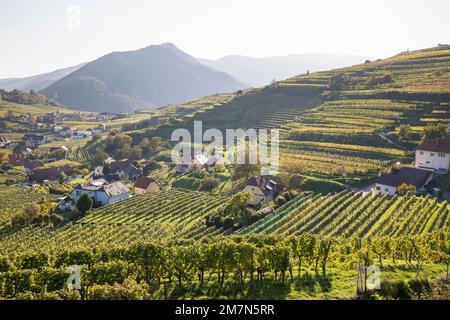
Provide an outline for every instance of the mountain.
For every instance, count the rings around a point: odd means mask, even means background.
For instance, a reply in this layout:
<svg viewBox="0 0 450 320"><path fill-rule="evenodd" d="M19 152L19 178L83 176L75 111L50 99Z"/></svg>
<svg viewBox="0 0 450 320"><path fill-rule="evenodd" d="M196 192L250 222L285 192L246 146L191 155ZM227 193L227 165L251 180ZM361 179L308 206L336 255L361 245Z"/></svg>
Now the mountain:
<svg viewBox="0 0 450 320"><path fill-rule="evenodd" d="M16 78L0 79L0 88L8 91L16 89L24 91L32 91L30 90L38 91L43 89L49 86L58 80L77 70L87 63L83 63L78 65L66 68L61 69L51 72L32 76L20 78Z"/></svg>
<svg viewBox="0 0 450 320"><path fill-rule="evenodd" d="M110 111L118 112L125 111L132 111L140 107L154 107L191 100L195 98L222 92L235 91L246 86L224 72L217 71L199 62L170 43L159 45L152 45L139 50L123 52L113 52L85 65L81 68L59 80L40 92L46 96L74 109L99 112Z"/></svg>
<svg viewBox="0 0 450 320"><path fill-rule="evenodd" d="M225 72L251 86L258 87L270 84L274 79L281 80L300 74L306 73L308 71L312 72L333 69L362 63L369 58L360 56L320 54L308 53L310 54L300 54L284 56L279 56L259 58L235 55L223 57L217 60L199 59L199 61L219 71Z"/></svg>

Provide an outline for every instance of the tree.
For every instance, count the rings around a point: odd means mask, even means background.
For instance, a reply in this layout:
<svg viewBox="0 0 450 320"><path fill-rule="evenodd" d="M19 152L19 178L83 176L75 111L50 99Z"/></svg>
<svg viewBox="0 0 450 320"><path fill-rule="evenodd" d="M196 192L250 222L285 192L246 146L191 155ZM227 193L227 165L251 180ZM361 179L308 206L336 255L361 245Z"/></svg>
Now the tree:
<svg viewBox="0 0 450 320"><path fill-rule="evenodd" d="M201 181L200 186L200 190L205 191L207 191L211 193L213 190L219 186L220 182L217 178L211 177L207 177L202 180Z"/></svg>
<svg viewBox="0 0 450 320"><path fill-rule="evenodd" d="M138 146L133 146L130 152L129 158L132 160L140 160L142 157L142 148Z"/></svg>
<svg viewBox="0 0 450 320"><path fill-rule="evenodd" d="M237 164L234 168L234 173L232 177L233 180L237 180L243 178L245 178L245 180L248 180L251 176L260 174L261 166L257 164Z"/></svg>
<svg viewBox="0 0 450 320"><path fill-rule="evenodd" d="M97 166L102 165L104 161L108 158L108 154L101 148L96 148L91 160L91 164L93 167Z"/></svg>
<svg viewBox="0 0 450 320"><path fill-rule="evenodd" d="M236 217L244 211L246 207L248 202L253 198L253 194L246 192L239 192L231 197L231 198L227 203L223 211L224 214L229 215Z"/></svg>
<svg viewBox="0 0 450 320"><path fill-rule="evenodd" d="M7 160L8 158L6 153L1 151L0 152L0 165L6 162L7 162Z"/></svg>
<svg viewBox="0 0 450 320"><path fill-rule="evenodd" d="M442 124L437 124L439 125L429 125L425 127L424 127L423 131L422 140L425 142L429 140L435 139L439 139L448 138L450 135L450 131L447 126Z"/></svg>
<svg viewBox="0 0 450 320"><path fill-rule="evenodd" d="M397 187L397 194L402 195L414 194L417 191L415 186L411 184L408 184L404 183Z"/></svg>
<svg viewBox="0 0 450 320"><path fill-rule="evenodd" d="M77 208L79 212L83 215L85 215L87 211L88 211L92 208L93 202L92 198L87 194L83 194L79 199L76 205Z"/></svg>
<svg viewBox="0 0 450 320"><path fill-rule="evenodd" d="M410 139L411 137L412 131L410 126L408 125L401 125L399 128L399 135L401 140L405 141Z"/></svg>
<svg viewBox="0 0 450 320"><path fill-rule="evenodd" d="M299 175L295 175L291 177L290 177L288 182L288 186L290 189L294 189L299 190L301 189L303 185L305 180L303 176Z"/></svg>

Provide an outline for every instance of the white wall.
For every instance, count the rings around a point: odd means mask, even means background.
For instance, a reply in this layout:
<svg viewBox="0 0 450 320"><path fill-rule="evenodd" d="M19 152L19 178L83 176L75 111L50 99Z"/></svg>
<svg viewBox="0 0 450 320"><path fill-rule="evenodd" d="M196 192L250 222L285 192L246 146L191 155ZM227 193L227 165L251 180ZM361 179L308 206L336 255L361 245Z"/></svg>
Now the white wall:
<svg viewBox="0 0 450 320"><path fill-rule="evenodd" d="M416 150L416 167L420 167L433 169L438 170L449 170L450 166L450 153L443 153L433 152L421 150Z"/></svg>
<svg viewBox="0 0 450 320"><path fill-rule="evenodd" d="M377 183L375 185L374 192L382 195L386 195L387 194L393 196L396 194L396 187L384 185Z"/></svg>

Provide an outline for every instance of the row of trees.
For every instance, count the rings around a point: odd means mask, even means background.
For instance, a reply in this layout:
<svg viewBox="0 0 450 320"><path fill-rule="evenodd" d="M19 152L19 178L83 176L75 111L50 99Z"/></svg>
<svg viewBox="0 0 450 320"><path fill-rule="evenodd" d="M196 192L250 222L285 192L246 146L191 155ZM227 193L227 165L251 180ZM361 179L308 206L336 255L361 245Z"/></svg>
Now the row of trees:
<svg viewBox="0 0 450 320"><path fill-rule="evenodd" d="M88 291L95 285L108 285L121 284L129 278L149 286L157 286L163 283L174 282L180 284L195 281L201 286L207 281L216 281L220 287L227 278L242 284L246 279L250 284L269 278L278 282L294 281L296 268L298 277L306 270L313 270L316 275L327 277L329 266L355 269L358 264L370 265L377 264L380 268L388 260L394 264L401 261L419 274L426 262L442 263L448 266L450 261L450 233L440 233L420 237L405 237L397 239L384 238L340 240L306 235L285 238L269 237L233 237L217 240L162 243L155 242L143 243L136 243L128 247L103 248L68 250L52 253L24 253L11 257L0 257L0 291L4 297L13 297L17 294L35 290L40 292L45 288L50 291L63 289L67 277L67 266L78 265L81 269L82 296L88 295Z"/></svg>

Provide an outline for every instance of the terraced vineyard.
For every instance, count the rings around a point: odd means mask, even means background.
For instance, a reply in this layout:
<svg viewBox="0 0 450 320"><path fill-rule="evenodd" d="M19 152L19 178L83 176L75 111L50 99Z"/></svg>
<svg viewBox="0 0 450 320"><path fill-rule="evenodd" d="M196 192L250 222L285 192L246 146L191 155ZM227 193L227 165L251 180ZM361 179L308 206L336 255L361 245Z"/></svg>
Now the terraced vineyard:
<svg viewBox="0 0 450 320"><path fill-rule="evenodd" d="M46 196L45 194L30 188L8 187L0 187L0 228L6 224L10 222L11 218L15 215L20 214L25 208L27 206L34 202L41 202Z"/></svg>
<svg viewBox="0 0 450 320"><path fill-rule="evenodd" d="M405 235L415 235L429 233L440 230L448 230L450 226L450 207L446 202L440 203L427 197L412 196L408 197L392 197L344 191L334 195L320 196L303 195L288 203L256 223L238 232L243 235L260 234L270 235L274 234L284 236L308 233L322 236L339 237L375 237L379 236L398 237Z"/></svg>
<svg viewBox="0 0 450 320"><path fill-rule="evenodd" d="M225 203L225 198L217 196L212 196L206 193L186 191L177 189L172 190L145 194L115 204L97 209L73 225L68 225L59 230L51 227L35 228L27 228L11 234L0 234L0 250L4 252L18 252L27 248L32 248L38 251L42 248L50 250L63 246L95 246L132 243L133 241L181 238L185 235L190 234L204 225L205 216L212 213Z"/></svg>
<svg viewBox="0 0 450 320"><path fill-rule="evenodd" d="M185 115L172 113L178 120L175 124L162 126L155 130L148 130L145 135L158 135L169 139L172 131L178 127L191 128L195 120L202 121L204 130L208 128L228 129L245 128L278 128L282 139L280 147L281 163L283 171L296 167L300 173L318 175L333 179L347 175L364 178L376 176L380 169L398 161L411 162L412 144L418 142L424 127L429 124L450 124L450 46L439 47L400 54L391 58L340 69L301 75L261 88L248 90L242 93L228 96L227 100ZM408 144L400 143L398 137L399 126L409 124L416 135ZM166 109L162 108L159 112L164 113Z"/></svg>
<svg viewBox="0 0 450 320"><path fill-rule="evenodd" d="M394 129L401 121L417 111L415 104L394 102L389 100L343 100L339 101L328 102L283 127L284 132L288 132L288 136L280 142L280 149L282 165L286 170L292 167L302 168L305 173L315 173L333 175L345 173L354 175L372 173L404 157L407 153L398 146L391 144L380 136L383 132L388 132Z"/></svg>
<svg viewBox="0 0 450 320"><path fill-rule="evenodd" d="M79 145L74 147L70 149L67 155L67 158L71 160L82 161L87 161L91 160L96 149L98 145L98 141L94 143L90 143L83 145Z"/></svg>

